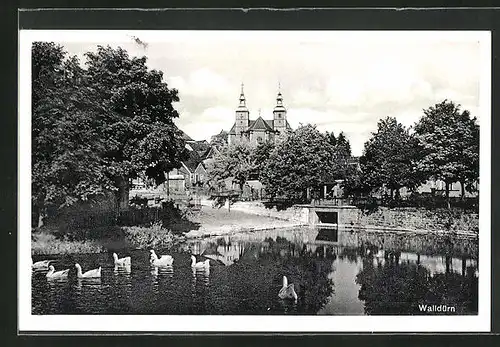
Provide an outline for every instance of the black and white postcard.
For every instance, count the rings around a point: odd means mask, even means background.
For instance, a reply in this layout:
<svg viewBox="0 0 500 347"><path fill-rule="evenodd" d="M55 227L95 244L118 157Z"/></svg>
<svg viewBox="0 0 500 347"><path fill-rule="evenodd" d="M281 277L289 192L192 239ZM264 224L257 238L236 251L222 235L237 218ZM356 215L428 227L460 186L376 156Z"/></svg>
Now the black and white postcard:
<svg viewBox="0 0 500 347"><path fill-rule="evenodd" d="M491 41L489 31L339 31L21 30L19 72L19 329L27 331L268 332L421 332L490 331L490 213Z"/></svg>

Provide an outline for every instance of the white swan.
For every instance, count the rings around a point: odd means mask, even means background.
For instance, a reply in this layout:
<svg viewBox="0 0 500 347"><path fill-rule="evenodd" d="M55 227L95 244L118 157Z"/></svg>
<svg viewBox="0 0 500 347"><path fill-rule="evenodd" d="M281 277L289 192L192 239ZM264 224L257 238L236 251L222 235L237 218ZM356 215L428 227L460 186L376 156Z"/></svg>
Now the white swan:
<svg viewBox="0 0 500 347"><path fill-rule="evenodd" d="M159 258L156 254L154 250L150 250L151 255L150 256L150 263L155 266L172 266L173 262L173 257L170 255L161 255Z"/></svg>
<svg viewBox="0 0 500 347"><path fill-rule="evenodd" d="M35 270L46 270L48 269L51 262L55 262L55 260L43 260L34 263L31 260L32 264L32 269Z"/></svg>
<svg viewBox="0 0 500 347"><path fill-rule="evenodd" d="M51 265L50 264L48 273L46 275L47 278L55 279L58 278L67 278L69 273L69 269L58 271L56 273L54 266Z"/></svg>
<svg viewBox="0 0 500 347"><path fill-rule="evenodd" d="M294 284L288 284L287 276L283 276L283 285L278 294L279 298L284 299L294 299L296 302L298 297L296 293L294 288Z"/></svg>
<svg viewBox="0 0 500 347"><path fill-rule="evenodd" d="M202 262L196 262L196 257L193 255L191 255L191 261L192 259L191 266L191 267L196 269L209 268L210 266L210 260L208 259Z"/></svg>
<svg viewBox="0 0 500 347"><path fill-rule="evenodd" d="M118 255L115 253L113 253L113 256L115 265L122 266L130 266L131 264L131 257L118 258Z"/></svg>
<svg viewBox="0 0 500 347"><path fill-rule="evenodd" d="M84 273L82 273L82 269L80 265L77 263L76 262L75 266L77 270L77 277L80 278L100 278L101 276L101 267L99 267L99 268L87 271Z"/></svg>

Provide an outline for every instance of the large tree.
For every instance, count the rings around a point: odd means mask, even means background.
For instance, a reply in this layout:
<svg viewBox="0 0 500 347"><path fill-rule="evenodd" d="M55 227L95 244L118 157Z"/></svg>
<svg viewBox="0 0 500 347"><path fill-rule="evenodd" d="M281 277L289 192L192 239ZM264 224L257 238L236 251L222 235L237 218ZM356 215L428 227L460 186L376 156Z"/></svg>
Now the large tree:
<svg viewBox="0 0 500 347"><path fill-rule="evenodd" d="M336 138L333 132L326 132L326 137L328 141L333 147L332 156L333 164L331 168L330 172L326 180L330 181L334 180L339 179L345 180L350 172L351 149L349 141L342 131Z"/></svg>
<svg viewBox="0 0 500 347"><path fill-rule="evenodd" d="M239 186L240 190L243 190L244 185L251 177L255 170L255 164L253 155L253 149L247 141L240 141L227 146L223 147L215 157L213 161L208 165L207 170L211 184L219 187L223 186L224 182L229 179Z"/></svg>
<svg viewBox="0 0 500 347"><path fill-rule="evenodd" d="M98 46L97 52L87 54L87 69L83 68L75 57L68 57L62 46L53 43L35 42L32 48L32 162L33 211L42 213L48 205L62 207L114 191L121 208L128 208L128 183L130 178L145 170L148 176L160 182L165 179L164 172L179 165L186 152L182 134L174 125L173 118L178 116L171 103L178 101L177 90L168 88L160 72L146 69L146 58L130 58L124 50Z"/></svg>
<svg viewBox="0 0 500 347"><path fill-rule="evenodd" d="M164 173L178 167L187 154L182 132L175 126L173 120L179 116L172 104L179 101L177 89L170 89L163 79L163 72L155 70L149 70L146 64L146 57L130 57L126 51L120 48L98 46L97 51L86 53L87 75L98 95L98 100L111 111L104 114L102 120L101 136L106 139L106 146L102 154L106 167L106 174L114 181L118 206L121 210L128 208L129 180L145 169L148 177L154 178L158 184L165 180Z"/></svg>
<svg viewBox="0 0 500 347"><path fill-rule="evenodd" d="M101 156L105 141L100 132L100 119L107 111L96 98L95 92L90 86L76 57L68 57L62 46L45 42L34 42L32 48L32 194L34 218L34 226L39 225L46 213L47 207L52 206L56 208L67 207L76 201L90 199L112 188L112 184L104 173L104 163Z"/></svg>
<svg viewBox="0 0 500 347"><path fill-rule="evenodd" d="M261 179L261 174L268 163L271 154L275 147L274 143L270 141L265 141L258 144L252 151L254 170L251 175L253 179Z"/></svg>
<svg viewBox="0 0 500 347"><path fill-rule="evenodd" d="M324 178L328 176L333 164L333 159L332 154L334 149L332 145L325 134L318 131L314 125L303 125L287 136L281 141L277 143L276 147L271 153L266 166L261 174L262 182L266 187L266 191L272 196L285 198L296 201L305 201L307 189L318 190L324 182Z"/></svg>
<svg viewBox="0 0 500 347"><path fill-rule="evenodd" d="M418 175L416 169L416 160L415 156L419 153L416 149L415 141L410 134L408 130L393 117L388 117L378 122L378 129L365 144L364 152L360 159L361 168L363 172L364 179L368 185L374 188L387 187L390 191L391 197L402 187L407 187L412 188L419 183Z"/></svg>
<svg viewBox="0 0 500 347"><path fill-rule="evenodd" d="M469 110L461 110L461 106L451 101L446 100L424 110L424 115L415 126L415 133L422 156L418 162L418 169L428 177L445 181L446 196L449 205L449 188L451 183L459 181L462 186L462 197L463 199L466 184L471 184L478 181L479 175L479 126L475 117L471 118Z"/></svg>

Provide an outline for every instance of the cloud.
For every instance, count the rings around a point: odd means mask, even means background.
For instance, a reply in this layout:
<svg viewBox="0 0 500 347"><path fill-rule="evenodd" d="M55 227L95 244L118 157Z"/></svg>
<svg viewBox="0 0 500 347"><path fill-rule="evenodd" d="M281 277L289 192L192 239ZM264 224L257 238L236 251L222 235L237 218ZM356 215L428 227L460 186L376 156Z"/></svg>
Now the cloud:
<svg viewBox="0 0 500 347"><path fill-rule="evenodd" d="M202 68L191 72L187 78L180 76L167 77L167 82L174 88L178 89L181 99L183 95L193 95L199 97L218 97L230 94L232 91L234 94L234 90L226 78L208 68Z"/></svg>
<svg viewBox="0 0 500 347"><path fill-rule="evenodd" d="M234 122L234 112L237 107L241 81L245 83L245 94L252 119L257 119L260 107L263 118L270 119L276 100L277 86L280 81L289 121L294 128L301 123L315 123L321 131L345 132L350 141L355 155L360 155L365 142L377 128L377 121L388 116L395 117L406 126L412 126L423 114L422 110L447 98L459 103L473 115L479 117L480 46L477 41L459 37L448 39L440 32L441 38L436 39L436 34L426 36L415 33L383 33L351 34L339 32L306 34L269 32L257 39L250 39L250 32L231 32L187 35L182 39L149 40L145 35L140 37L148 42L147 50L140 49L131 41L122 46L133 55L148 55L148 66L165 72L166 82L179 90L180 102L175 105L181 116L175 122L194 139L208 139L222 129L229 130ZM98 44L71 43L66 47L70 53L80 55Z"/></svg>
<svg viewBox="0 0 500 347"><path fill-rule="evenodd" d="M179 110L180 116L176 121L177 126L184 130L190 136L197 140L210 140L211 136L216 134L223 130L229 131L234 121L234 110L224 107L211 107L204 110L200 114L194 115L188 111L181 107Z"/></svg>

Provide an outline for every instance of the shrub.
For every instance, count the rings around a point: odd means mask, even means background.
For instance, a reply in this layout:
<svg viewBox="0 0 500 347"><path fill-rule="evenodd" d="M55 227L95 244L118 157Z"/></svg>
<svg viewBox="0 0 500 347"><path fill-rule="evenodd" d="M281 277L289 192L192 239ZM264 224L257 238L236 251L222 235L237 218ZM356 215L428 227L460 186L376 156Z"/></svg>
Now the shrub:
<svg viewBox="0 0 500 347"><path fill-rule="evenodd" d="M103 247L94 241L71 241L58 239L53 235L47 232L38 232L32 234L32 253L38 255L60 254L81 253L98 253L104 251Z"/></svg>
<svg viewBox="0 0 500 347"><path fill-rule="evenodd" d="M163 228L162 222L156 222L147 227L138 227L140 226L124 227L123 229L127 243L128 243L135 247L142 248L161 248L168 247L172 246L177 239L169 229Z"/></svg>

